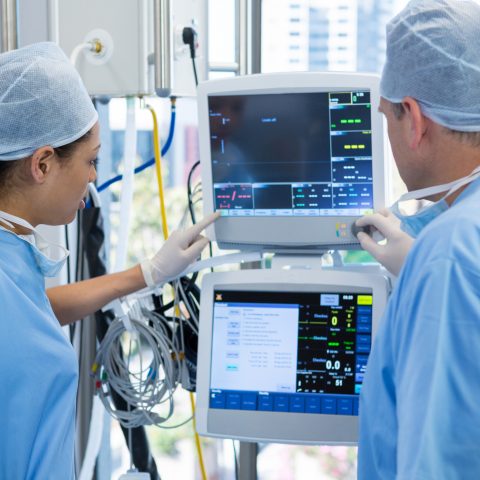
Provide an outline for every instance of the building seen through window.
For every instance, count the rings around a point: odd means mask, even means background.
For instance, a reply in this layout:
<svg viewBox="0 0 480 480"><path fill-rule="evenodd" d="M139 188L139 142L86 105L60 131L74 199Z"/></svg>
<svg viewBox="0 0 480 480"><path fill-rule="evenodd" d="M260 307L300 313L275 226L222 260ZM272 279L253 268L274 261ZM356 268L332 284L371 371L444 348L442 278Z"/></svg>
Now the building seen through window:
<svg viewBox="0 0 480 480"><path fill-rule="evenodd" d="M404 0L301 0L262 0L262 56L262 72L296 71L350 71L379 72L383 65L385 54L385 26L388 20L408 2Z"/></svg>

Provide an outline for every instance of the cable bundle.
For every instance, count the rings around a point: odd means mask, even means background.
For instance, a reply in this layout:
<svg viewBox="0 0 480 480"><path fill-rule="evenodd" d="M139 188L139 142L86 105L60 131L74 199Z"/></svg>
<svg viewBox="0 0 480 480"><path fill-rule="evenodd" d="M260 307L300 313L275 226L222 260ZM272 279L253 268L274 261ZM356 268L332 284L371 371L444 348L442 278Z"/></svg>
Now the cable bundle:
<svg viewBox="0 0 480 480"><path fill-rule="evenodd" d="M95 377L98 394L108 412L128 429L143 425L155 425L160 426L173 415L173 394L181 378L182 365L176 337L172 333L171 328L159 314L142 309L145 319L128 318L133 329L128 331L123 321L117 318L112 323L97 353L96 361L92 369ZM130 408L126 411L116 410L112 401L112 394L116 393L125 399ZM162 416L155 412L153 408L168 402L167 414ZM145 358L147 350L149 355L146 362Z"/></svg>
<svg viewBox="0 0 480 480"><path fill-rule="evenodd" d="M198 337L199 289L194 283L195 279L184 277L174 284L175 300L163 305L162 296L154 296L155 306L141 298L131 297L134 301L127 316L123 318L116 318L111 324L98 350L92 370L98 394L107 411L126 428L132 428L142 425L155 425L164 428L173 428L180 425L170 426L161 425L173 415L174 408L173 395L180 382L186 390L195 391L196 364ZM129 406L128 410L116 410L113 400L113 395L120 395ZM167 413L163 416L153 410L159 405L167 405ZM173 309L175 316L167 316L166 312Z"/></svg>

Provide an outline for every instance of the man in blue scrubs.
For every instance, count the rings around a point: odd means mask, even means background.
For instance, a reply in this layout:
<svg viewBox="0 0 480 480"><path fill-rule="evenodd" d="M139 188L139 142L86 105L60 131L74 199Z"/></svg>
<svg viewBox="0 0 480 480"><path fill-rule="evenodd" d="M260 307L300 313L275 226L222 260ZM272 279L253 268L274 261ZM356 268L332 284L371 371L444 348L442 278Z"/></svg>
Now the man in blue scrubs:
<svg viewBox="0 0 480 480"><path fill-rule="evenodd" d="M468 0L414 0L387 26L387 59L382 76L380 109L387 119L389 136L396 163L409 192L405 198L428 199L430 203L412 216L402 215L398 202L391 210L400 218L402 231L395 226L391 215L384 212L361 218L359 225L373 225L387 238L387 245L377 245L365 232L358 235L363 247L400 275L377 334L369 361L360 402L359 479L370 480L460 479L465 480L480 478L480 295L480 123L480 5Z"/></svg>

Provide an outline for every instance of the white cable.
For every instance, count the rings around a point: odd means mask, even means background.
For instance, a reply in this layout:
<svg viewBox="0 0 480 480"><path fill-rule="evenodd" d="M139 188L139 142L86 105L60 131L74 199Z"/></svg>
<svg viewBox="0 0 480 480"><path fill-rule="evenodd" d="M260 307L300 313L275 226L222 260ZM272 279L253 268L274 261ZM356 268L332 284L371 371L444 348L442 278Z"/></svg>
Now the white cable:
<svg viewBox="0 0 480 480"><path fill-rule="evenodd" d="M166 281L171 281L177 278L180 278L188 274L197 272L204 269L208 269L227 264L241 263L246 262L261 261L263 257L261 252L248 252L246 253L235 253L213 257L198 261L192 264L176 277L175 277Z"/></svg>
<svg viewBox="0 0 480 480"><path fill-rule="evenodd" d="M83 462L78 480L90 480L93 476L97 456L100 449L103 430L104 408L98 396L93 396L92 412L90 422L87 446Z"/></svg>
<svg viewBox="0 0 480 480"><path fill-rule="evenodd" d="M91 44L87 42L85 42L76 46L73 50L70 56L70 61L75 68L76 66L79 54L84 50L93 48Z"/></svg>
<svg viewBox="0 0 480 480"><path fill-rule="evenodd" d="M96 207L101 208L101 199L98 191L95 185L91 181L88 185L89 193L91 197L91 200L92 206Z"/></svg>
<svg viewBox="0 0 480 480"><path fill-rule="evenodd" d="M178 295L180 292L180 295L190 316L190 318L185 317L187 316L182 316L182 318L198 336L198 328L199 324L198 319L191 308L188 300L186 297L185 292L181 289L177 287L176 289L177 297L178 299ZM184 350L183 347L182 350ZM182 337L183 339L183 334Z"/></svg>
<svg viewBox="0 0 480 480"><path fill-rule="evenodd" d="M115 267L114 271L118 272L125 269L127 257L128 237L130 225L131 209L133 197L134 177L134 170L136 155L137 133L135 122L136 105L134 97L127 97L127 118L125 134L124 161L124 167L120 206L120 226L118 234L119 242L117 248Z"/></svg>

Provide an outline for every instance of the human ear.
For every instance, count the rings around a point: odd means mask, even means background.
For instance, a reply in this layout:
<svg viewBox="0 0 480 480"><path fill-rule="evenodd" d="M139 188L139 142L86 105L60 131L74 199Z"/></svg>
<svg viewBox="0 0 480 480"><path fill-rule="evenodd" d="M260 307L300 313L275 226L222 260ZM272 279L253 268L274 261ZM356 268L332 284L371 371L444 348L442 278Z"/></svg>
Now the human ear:
<svg viewBox="0 0 480 480"><path fill-rule="evenodd" d="M418 149L422 141L427 130L428 123L427 119L422 112L419 103L411 97L405 97L402 101L406 117L408 127L407 134L407 139L409 147L414 150Z"/></svg>
<svg viewBox="0 0 480 480"><path fill-rule="evenodd" d="M49 146L45 146L38 149L32 154L30 165L30 170L33 180L37 183L44 183L48 175L52 169L53 162L55 159L55 153L53 148Z"/></svg>

